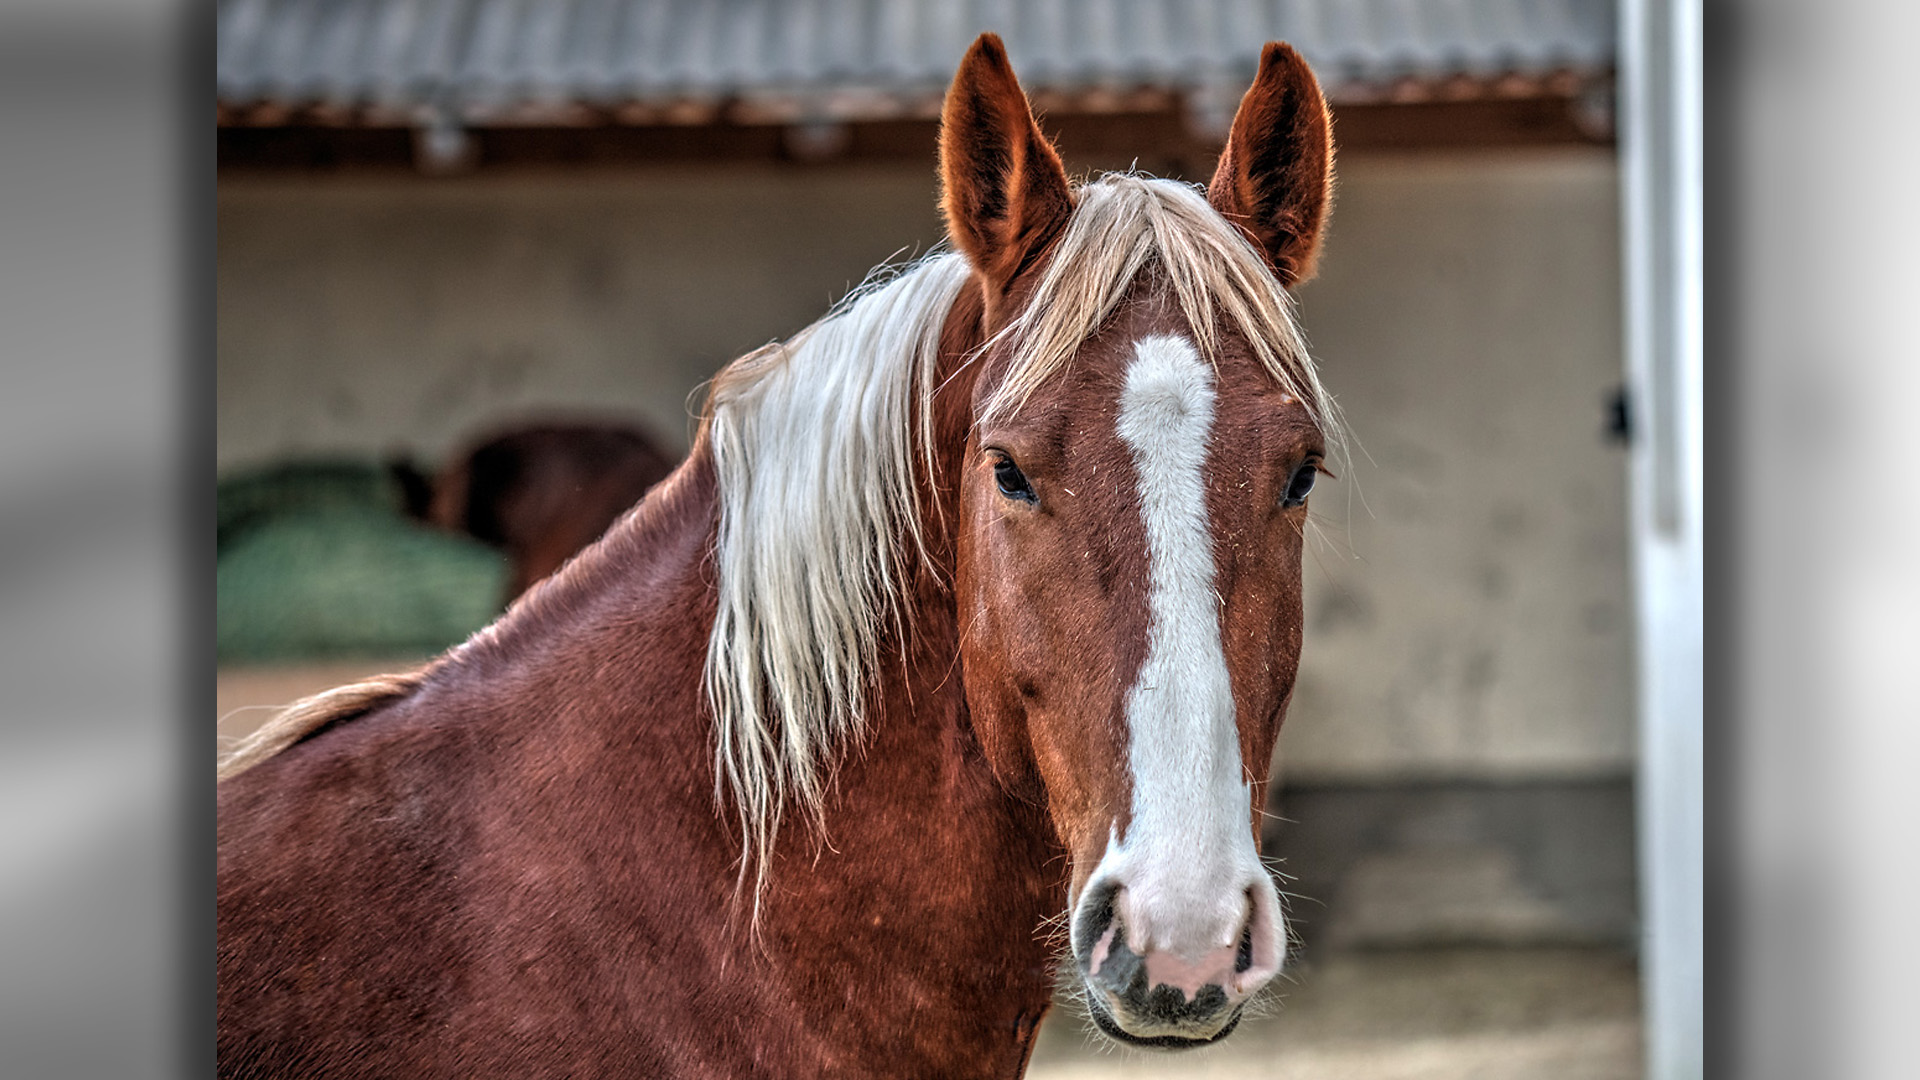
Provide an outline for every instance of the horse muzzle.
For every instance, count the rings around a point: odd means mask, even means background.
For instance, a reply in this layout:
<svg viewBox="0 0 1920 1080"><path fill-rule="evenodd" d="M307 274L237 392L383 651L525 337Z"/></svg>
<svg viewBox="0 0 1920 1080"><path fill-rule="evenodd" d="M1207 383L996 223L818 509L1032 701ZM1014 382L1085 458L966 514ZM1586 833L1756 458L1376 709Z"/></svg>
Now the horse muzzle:
<svg viewBox="0 0 1920 1080"><path fill-rule="evenodd" d="M1135 1045L1174 1049L1203 1045L1227 1037L1240 1020L1245 1003L1278 973L1285 940L1270 882L1262 880L1244 889L1244 901L1199 914L1187 909L1155 921L1148 902L1117 883L1094 887L1083 897L1075 923L1075 956L1092 1020L1108 1036Z"/></svg>

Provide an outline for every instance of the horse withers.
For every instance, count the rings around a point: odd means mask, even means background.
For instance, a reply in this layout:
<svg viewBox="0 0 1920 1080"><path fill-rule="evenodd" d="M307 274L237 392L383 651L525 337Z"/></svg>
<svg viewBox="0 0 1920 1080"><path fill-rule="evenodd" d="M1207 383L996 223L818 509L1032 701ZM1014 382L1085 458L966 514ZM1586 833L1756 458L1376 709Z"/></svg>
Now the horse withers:
<svg viewBox="0 0 1920 1080"><path fill-rule="evenodd" d="M1097 1029L1124 1043L1183 1048L1224 1038L1285 959L1284 918L1256 847L1265 770L1294 679L1301 640L1301 560L1307 500L1334 426L1283 290L1310 273L1326 212L1331 160L1327 110L1309 69L1289 47L1268 45L1208 188L1121 174L1073 186L1033 117L997 37L971 48L947 97L940 139L943 203L954 248L876 279L793 339L739 359L717 376L691 456L630 515L491 626L420 671L343 688L293 707L225 761L219 788L219 1062L222 1076L1006 1076L1020 1073L1058 978L1080 994Z"/></svg>

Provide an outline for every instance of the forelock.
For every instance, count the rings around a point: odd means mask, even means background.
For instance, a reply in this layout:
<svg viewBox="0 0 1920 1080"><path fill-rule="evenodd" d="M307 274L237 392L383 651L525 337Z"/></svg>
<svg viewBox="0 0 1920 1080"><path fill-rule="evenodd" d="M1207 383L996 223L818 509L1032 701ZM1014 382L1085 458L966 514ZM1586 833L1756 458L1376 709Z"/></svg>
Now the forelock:
<svg viewBox="0 0 1920 1080"><path fill-rule="evenodd" d="M1331 443L1340 444L1342 426L1293 317L1293 302L1249 240L1209 205L1200 189L1181 182L1129 173L1109 174L1079 187L1074 214L1020 314L982 347L982 353L1000 346L1011 351L1005 375L983 403L976 421L986 424L1017 412L1040 386L1064 370L1085 342L1112 317L1140 275L1151 268L1162 277L1202 357L1216 364L1223 330L1238 331L1276 383L1302 401Z"/></svg>

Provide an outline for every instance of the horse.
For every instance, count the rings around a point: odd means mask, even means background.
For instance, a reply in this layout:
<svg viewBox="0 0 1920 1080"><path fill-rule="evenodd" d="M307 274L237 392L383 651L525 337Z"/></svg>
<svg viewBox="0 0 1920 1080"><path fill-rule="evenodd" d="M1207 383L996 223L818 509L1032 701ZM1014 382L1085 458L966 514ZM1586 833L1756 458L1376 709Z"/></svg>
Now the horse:
<svg viewBox="0 0 1920 1080"><path fill-rule="evenodd" d="M225 760L218 785L218 1063L223 1077L1019 1076L1058 980L1083 997L1093 1026L1118 1043L1177 1049L1224 1039L1286 960L1285 914L1257 848L1265 769L1293 687L1301 641L1301 560L1309 490L1339 438L1336 418L1292 318L1288 289L1312 272L1328 207L1332 152L1327 109L1311 70L1288 45L1267 44L1208 187L1124 173L1071 183L993 34L971 45L945 99L939 138L941 201L952 246L869 282L808 329L733 362L715 376L688 459L603 537L478 634L420 670L343 687L296 705Z"/></svg>
<svg viewBox="0 0 1920 1080"><path fill-rule="evenodd" d="M505 601L515 599L601 535L673 469L673 461L635 426L611 421L529 424L493 433L455 454L430 483L412 499L415 515L449 531L463 533L505 550L511 566Z"/></svg>

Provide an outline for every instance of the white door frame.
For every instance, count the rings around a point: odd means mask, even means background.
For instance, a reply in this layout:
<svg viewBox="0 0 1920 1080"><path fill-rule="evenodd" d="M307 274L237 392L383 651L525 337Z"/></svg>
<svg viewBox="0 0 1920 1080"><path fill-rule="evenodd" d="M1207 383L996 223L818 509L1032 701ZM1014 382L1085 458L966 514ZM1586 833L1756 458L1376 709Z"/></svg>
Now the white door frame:
<svg viewBox="0 0 1920 1080"><path fill-rule="evenodd" d="M1703 441L1702 12L1699 0L1622 0L1620 11L1620 126L1626 373L1633 413L1630 497L1638 640L1638 823L1646 1061L1648 1080L1693 1080L1703 1073Z"/></svg>

